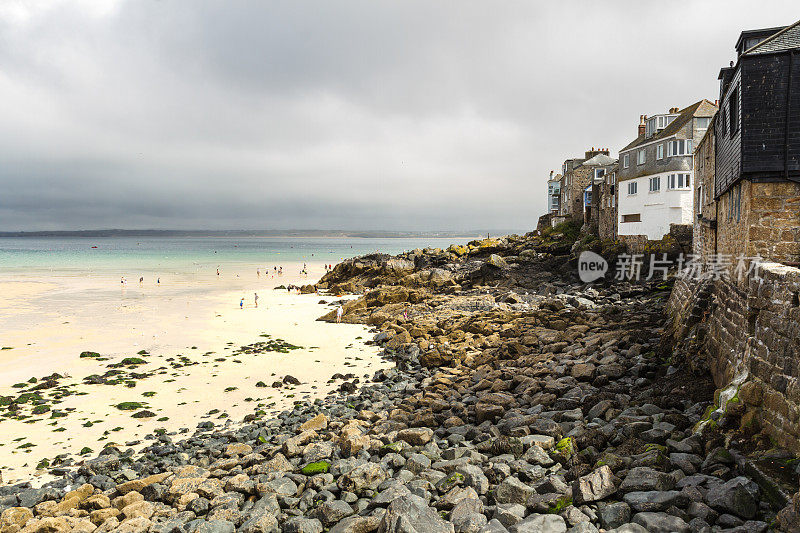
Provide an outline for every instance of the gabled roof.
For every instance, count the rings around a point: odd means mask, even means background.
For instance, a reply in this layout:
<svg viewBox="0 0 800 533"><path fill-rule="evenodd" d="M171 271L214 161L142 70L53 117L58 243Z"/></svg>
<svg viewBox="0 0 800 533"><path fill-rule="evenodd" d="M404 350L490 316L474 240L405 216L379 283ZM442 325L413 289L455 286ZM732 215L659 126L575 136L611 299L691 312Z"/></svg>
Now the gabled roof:
<svg viewBox="0 0 800 533"><path fill-rule="evenodd" d="M784 28L774 28L773 34L751 48L744 51L742 55L753 55L771 53L796 48L800 48L800 19L793 24ZM743 32L739 39L740 43L746 32ZM760 30L766 33L771 30Z"/></svg>
<svg viewBox="0 0 800 533"><path fill-rule="evenodd" d="M595 166L607 166L612 164L616 162L617 160L607 155L600 153L585 161L579 165L584 167Z"/></svg>
<svg viewBox="0 0 800 533"><path fill-rule="evenodd" d="M643 144L671 137L690 121L693 117L713 117L719 107L705 98L679 111L678 116L665 128L650 137L646 137L645 134L640 135L633 141L622 149L620 153L629 150Z"/></svg>

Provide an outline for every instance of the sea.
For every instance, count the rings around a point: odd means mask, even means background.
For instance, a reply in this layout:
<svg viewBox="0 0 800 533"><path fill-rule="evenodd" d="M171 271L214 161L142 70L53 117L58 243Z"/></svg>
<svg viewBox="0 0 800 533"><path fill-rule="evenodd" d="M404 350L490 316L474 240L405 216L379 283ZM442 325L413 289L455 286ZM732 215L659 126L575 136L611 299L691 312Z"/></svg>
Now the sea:
<svg viewBox="0 0 800 533"><path fill-rule="evenodd" d="M140 272L185 271L213 268L217 265L264 265L265 269L284 264L311 263L335 264L347 258L377 252L394 254L419 248L432 247L444 248L454 243L466 243L475 237L447 238L425 237L406 238L300 237L145 237L123 236L117 237L0 237L0 274L34 274L49 272L110 274L133 271Z"/></svg>

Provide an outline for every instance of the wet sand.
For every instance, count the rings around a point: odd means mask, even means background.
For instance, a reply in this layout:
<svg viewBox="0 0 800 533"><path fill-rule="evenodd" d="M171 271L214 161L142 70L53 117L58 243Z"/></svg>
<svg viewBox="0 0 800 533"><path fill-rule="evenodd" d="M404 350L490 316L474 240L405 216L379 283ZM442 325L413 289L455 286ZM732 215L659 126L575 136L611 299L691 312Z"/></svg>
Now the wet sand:
<svg viewBox="0 0 800 533"><path fill-rule="evenodd" d="M45 470L35 468L42 459L52 461L59 453L77 454L87 446L95 456L109 441L123 447L161 428L169 432L193 427L205 419L221 424L261 410L268 416L300 401L321 397L341 382L327 383L333 373L364 375L386 366L373 347L362 344L370 337L364 326L316 322L317 318L333 308L318 301L333 301L332 296L290 294L274 286L312 283L324 273L323 265L309 264L308 277L297 274L303 265L284 265L284 276L256 275L256 265L222 265L220 277L212 270L160 275L160 284L149 274L141 285L135 275L124 284L111 274L64 273L0 275L0 347L11 348L0 350L0 396L15 397L37 385L27 380L59 373L58 387L37 391L43 398L60 397L60 402L47 402L50 411L32 415L33 401L17 412L29 419L0 418L0 466L5 482L44 476ZM278 339L300 348L254 354L235 352L242 346L271 341ZM123 372L120 384L85 384L84 377L104 374L110 370ZM270 385L290 374L302 384L275 388ZM131 357L143 359L145 363L108 367ZM123 402L139 402L137 409L121 410L115 406ZM134 419L131 414L147 410L155 416ZM103 360L79 356L86 351L97 352ZM260 295L257 309L253 302L254 291ZM67 415L53 418L53 410ZM240 298L246 299L243 310L239 306ZM148 377L129 378L132 373Z"/></svg>

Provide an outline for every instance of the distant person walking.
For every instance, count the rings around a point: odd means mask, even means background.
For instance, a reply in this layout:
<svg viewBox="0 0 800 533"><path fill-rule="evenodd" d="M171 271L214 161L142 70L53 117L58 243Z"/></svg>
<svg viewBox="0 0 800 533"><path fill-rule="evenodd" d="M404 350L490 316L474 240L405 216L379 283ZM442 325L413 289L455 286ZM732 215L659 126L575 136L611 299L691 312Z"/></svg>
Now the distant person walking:
<svg viewBox="0 0 800 533"><path fill-rule="evenodd" d="M157 284L160 285L160 278L161 277L157 278Z"/></svg>
<svg viewBox="0 0 800 533"><path fill-rule="evenodd" d="M260 277L260 269L257 269L257 277L261 278Z"/></svg>
<svg viewBox="0 0 800 533"><path fill-rule="evenodd" d="M216 270L216 275L218 276L220 275L220 271L218 266Z"/></svg>
<svg viewBox="0 0 800 533"><path fill-rule="evenodd" d="M341 320L343 313L343 309L341 305L337 307L336 312L336 322L340 324Z"/></svg>
<svg viewBox="0 0 800 533"><path fill-rule="evenodd" d="M259 297L257 293L254 293L254 303L256 308L258 308L258 301Z"/></svg>
<svg viewBox="0 0 800 533"><path fill-rule="evenodd" d="M240 303L240 309L243 309L244 302L244 298L241 298Z"/></svg>
<svg viewBox="0 0 800 533"><path fill-rule="evenodd" d="M141 285L143 282L143 277L140 277L139 282Z"/></svg>

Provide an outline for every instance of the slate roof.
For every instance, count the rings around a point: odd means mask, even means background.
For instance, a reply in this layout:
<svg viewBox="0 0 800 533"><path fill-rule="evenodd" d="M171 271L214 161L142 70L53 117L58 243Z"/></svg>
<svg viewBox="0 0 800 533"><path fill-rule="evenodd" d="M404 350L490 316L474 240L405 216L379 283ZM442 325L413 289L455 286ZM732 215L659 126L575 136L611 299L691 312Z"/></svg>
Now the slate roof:
<svg viewBox="0 0 800 533"><path fill-rule="evenodd" d="M585 161L579 165L584 167L595 166L607 166L612 164L616 162L617 160L607 155L600 153Z"/></svg>
<svg viewBox="0 0 800 533"><path fill-rule="evenodd" d="M760 43L745 51L742 55L752 55L772 53L796 48L800 48L800 21L797 22L778 31Z"/></svg>
<svg viewBox="0 0 800 533"><path fill-rule="evenodd" d="M677 132L690 121L693 117L713 117L717 110L717 106L708 100L703 99L679 111L679 115L665 128L652 136L647 138L645 134L640 135L633 141L619 152L623 152L644 144L673 136Z"/></svg>

